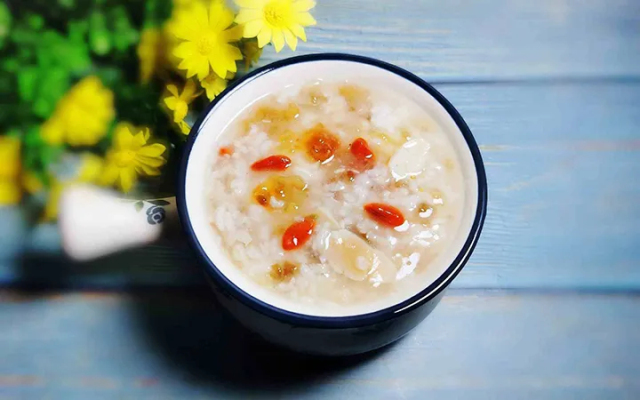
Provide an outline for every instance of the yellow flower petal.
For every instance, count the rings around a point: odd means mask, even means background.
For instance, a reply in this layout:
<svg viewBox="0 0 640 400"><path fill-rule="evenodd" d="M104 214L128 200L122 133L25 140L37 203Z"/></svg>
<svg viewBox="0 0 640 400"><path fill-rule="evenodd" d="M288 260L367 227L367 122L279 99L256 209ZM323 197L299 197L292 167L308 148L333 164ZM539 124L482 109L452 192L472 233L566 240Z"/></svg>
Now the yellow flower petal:
<svg viewBox="0 0 640 400"><path fill-rule="evenodd" d="M243 27L241 26L236 26L229 29L228 29L222 33L223 38L228 42L235 42L240 40L243 36Z"/></svg>
<svg viewBox="0 0 640 400"><path fill-rule="evenodd" d="M296 12L304 12L309 10L315 7L316 3L315 1L311 0L296 0L292 5L292 9Z"/></svg>
<svg viewBox="0 0 640 400"><path fill-rule="evenodd" d="M195 96L197 89L195 82L192 80L188 80L186 83L182 93L180 97L186 101L188 101L192 100Z"/></svg>
<svg viewBox="0 0 640 400"><path fill-rule="evenodd" d="M172 32L178 39L191 40L197 36L199 31L206 27L208 24L208 20L207 16L208 12L203 3L199 2L194 2L188 7L175 14L175 19L171 25L172 29Z"/></svg>
<svg viewBox="0 0 640 400"><path fill-rule="evenodd" d="M206 90L206 94L210 101L212 100L225 89L227 85L227 81L225 79L221 79L216 73L212 73L207 78L200 82L202 87Z"/></svg>
<svg viewBox="0 0 640 400"><path fill-rule="evenodd" d="M138 154L145 157L159 157L166 151L166 147L165 146L161 144L155 143L156 144L148 145L143 147L138 150Z"/></svg>
<svg viewBox="0 0 640 400"><path fill-rule="evenodd" d="M197 53L197 48L193 42L184 42L175 47L173 51L174 56L182 59L186 59L192 56ZM178 88L174 85L169 85L168 88L171 94L178 96ZM175 92L171 91L170 86L174 88Z"/></svg>
<svg viewBox="0 0 640 400"><path fill-rule="evenodd" d="M20 172L21 167L20 156L21 142L17 137L11 136L0 136L0 178L11 179L17 178Z"/></svg>
<svg viewBox="0 0 640 400"><path fill-rule="evenodd" d="M177 107L177 102L178 104L179 99L175 97L166 97L164 100L165 104L170 110L175 111Z"/></svg>
<svg viewBox="0 0 640 400"><path fill-rule="evenodd" d="M276 52L280 52L283 48L285 43L284 36L282 30L274 29L273 32L272 41Z"/></svg>
<svg viewBox="0 0 640 400"><path fill-rule="evenodd" d="M237 70L235 62L242 59L241 54L229 49L235 47L228 44L241 39L243 30L242 26L229 27L233 24L234 14L219 0L210 1L208 8L204 6L204 2L197 1L195 7L188 7L181 11L174 14L169 22L171 29L180 41L173 52L176 59L178 69L186 70L187 79L196 76L200 80L205 79L212 70L224 78L229 71L233 72Z"/></svg>
<svg viewBox="0 0 640 400"><path fill-rule="evenodd" d="M59 118L55 114L40 127L40 135L45 142L52 145L58 145L64 143L64 127Z"/></svg>
<svg viewBox="0 0 640 400"><path fill-rule="evenodd" d="M126 123L121 123L126 129L120 127L118 132L125 132L131 137L126 144L126 148L119 148L117 143L114 141L113 147L107 152L106 163L101 175L97 180L100 184L107 185L112 185L116 184L122 191L126 192L130 191L135 184L138 172L146 175L150 174L160 174L159 168L166 163L166 160L160 156L167 150L165 146L157 143L155 144L145 145L151 138L151 133L148 127L138 128ZM121 136L126 133L120 133Z"/></svg>
<svg viewBox="0 0 640 400"><path fill-rule="evenodd" d="M0 205L14 205L20 202L21 196L21 187L16 181L4 179L0 179Z"/></svg>
<svg viewBox="0 0 640 400"><path fill-rule="evenodd" d="M297 46L297 39L292 32L287 29L286 29L284 30L283 31L284 37L287 44L291 49L291 50L295 51Z"/></svg>
<svg viewBox="0 0 640 400"><path fill-rule="evenodd" d="M136 150L137 152L146 144L148 137L143 131L142 131L137 133L137 134L133 136L133 140L130 147L132 150Z"/></svg>
<svg viewBox="0 0 640 400"><path fill-rule="evenodd" d="M167 162L161 157L149 157L137 156L136 159L136 165L145 165L153 167L159 167L165 164Z"/></svg>
<svg viewBox="0 0 640 400"><path fill-rule="evenodd" d="M301 25L293 24L295 25L290 26L289 28L294 35L295 35L303 41L306 42L306 35L304 29Z"/></svg>
<svg viewBox="0 0 640 400"><path fill-rule="evenodd" d="M309 26L316 25L317 23L310 13L298 13L296 17L297 22L304 27Z"/></svg>
<svg viewBox="0 0 640 400"><path fill-rule="evenodd" d="M160 157L167 149L167 148L159 143L154 143L154 144L147 146L145 146L139 150L138 149L138 154L145 157Z"/></svg>
<svg viewBox="0 0 640 400"><path fill-rule="evenodd" d="M221 2L213 1L211 4L209 12L209 26L213 29L217 31L221 31L227 28L233 23L234 17L233 13Z"/></svg>
<svg viewBox="0 0 640 400"><path fill-rule="evenodd" d="M226 63L215 62L215 55L210 60L210 64L214 71L218 76L222 78L226 77L228 71L236 72L237 68L234 60L242 58L241 52L237 47L228 46L222 50L219 54L224 54L223 58L224 57L230 61Z"/></svg>
<svg viewBox="0 0 640 400"><path fill-rule="evenodd" d="M209 75L210 71L210 67L215 71L221 71L216 73L220 74L225 75L227 70L225 66L218 62L210 60L206 63L199 64L199 66L196 72L196 75L199 80L205 79L207 75ZM218 60L215 57L214 60Z"/></svg>
<svg viewBox="0 0 640 400"><path fill-rule="evenodd" d="M125 168L122 168L119 175L120 179L120 186L122 191L126 193L130 191L134 184L136 179L136 173L134 167L129 167Z"/></svg>
<svg viewBox="0 0 640 400"><path fill-rule="evenodd" d="M188 112L188 106L185 102L181 100L177 100L175 109L174 110L174 122L178 122L184 120Z"/></svg>
<svg viewBox="0 0 640 400"><path fill-rule="evenodd" d="M242 9L235 18L235 22L239 24L245 24L252 21L257 20L262 21L262 17L263 13L259 10L253 9Z"/></svg>
<svg viewBox="0 0 640 400"><path fill-rule="evenodd" d="M50 144L60 144L65 141L73 146L94 145L104 137L115 115L112 92L102 85L101 81L96 76L88 76L74 85L57 104L53 114L47 122L41 127L41 137Z"/></svg>
<svg viewBox="0 0 640 400"><path fill-rule="evenodd" d="M77 182L88 183L93 183L97 182L99 178L103 168L103 162L102 158L96 155L89 153L87 153L82 156L78 176L76 179Z"/></svg>
<svg viewBox="0 0 640 400"><path fill-rule="evenodd" d="M42 219L46 222L52 221L56 219L58 214L58 209L59 199L62 192L63 186L60 182L54 181L50 187L49 194Z"/></svg>
<svg viewBox="0 0 640 400"><path fill-rule="evenodd" d="M151 135L150 129L145 127L145 128L142 129L142 134L144 138L145 142L145 143L150 139Z"/></svg>
<svg viewBox="0 0 640 400"><path fill-rule="evenodd" d="M179 92L177 86L173 84L169 84L168 86L167 84L167 89L172 95L177 97L179 96Z"/></svg>
<svg viewBox="0 0 640 400"><path fill-rule="evenodd" d="M114 184L118 179L120 170L114 162L110 162L112 163L107 164L101 175L99 179L99 183L106 186L110 186Z"/></svg>
<svg viewBox="0 0 640 400"><path fill-rule="evenodd" d="M181 121L177 123L180 130L184 135L188 135L189 134L191 130L191 126L189 126L185 121Z"/></svg>
<svg viewBox="0 0 640 400"><path fill-rule="evenodd" d="M245 24L244 27L243 36L246 38L251 38L256 37L260 32L262 28L263 30L264 25L263 21L259 20L255 20Z"/></svg>
<svg viewBox="0 0 640 400"><path fill-rule="evenodd" d="M272 30L269 28L265 26L260 32L257 37L258 42L258 46L261 48L267 45L271 40L272 34Z"/></svg>
<svg viewBox="0 0 640 400"><path fill-rule="evenodd" d="M178 66L179 69L187 70L186 74L186 78L190 78L196 75L197 73L197 69L202 63L201 61L202 57L198 56L194 56L192 60L188 61L188 59L183 60Z"/></svg>
<svg viewBox="0 0 640 400"><path fill-rule="evenodd" d="M161 174L160 170L157 168L142 164L140 164L136 166L136 172L141 175L148 176L157 176Z"/></svg>
<svg viewBox="0 0 640 400"><path fill-rule="evenodd" d="M119 123L115 129L115 138L114 136L115 143L115 147L119 149L126 149L131 147L133 140L133 135L131 132L129 127L122 123Z"/></svg>
<svg viewBox="0 0 640 400"><path fill-rule="evenodd" d="M140 79L142 83L148 83L150 80L159 63L160 55L161 34L159 30L155 28L147 28L142 32L138 46L136 50L139 61Z"/></svg>

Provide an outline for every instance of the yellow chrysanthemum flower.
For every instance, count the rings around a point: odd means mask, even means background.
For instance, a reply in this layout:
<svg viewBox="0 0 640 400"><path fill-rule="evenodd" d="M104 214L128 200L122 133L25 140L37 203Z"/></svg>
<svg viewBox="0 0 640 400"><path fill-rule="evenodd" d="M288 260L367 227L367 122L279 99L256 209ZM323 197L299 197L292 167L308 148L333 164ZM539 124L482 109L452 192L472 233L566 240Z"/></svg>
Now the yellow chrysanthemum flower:
<svg viewBox="0 0 640 400"><path fill-rule="evenodd" d="M103 158L92 153L85 153L81 155L80 164L75 182L88 183L95 183L99 182L104 166L104 162Z"/></svg>
<svg viewBox="0 0 640 400"><path fill-rule="evenodd" d="M113 147L107 152L106 163L100 182L106 185L112 185L116 184L125 192L130 191L137 179L138 175L147 176L155 176L160 175L160 167L167 162L161 155L167 150L163 144L147 144L151 136L148 128L137 129L127 123L119 123L115 129Z"/></svg>
<svg viewBox="0 0 640 400"><path fill-rule="evenodd" d="M137 53L140 65L140 79L142 83L148 83L153 75L160 60L160 54L161 34L159 30L155 28L147 28L142 32L139 44L137 48Z"/></svg>
<svg viewBox="0 0 640 400"><path fill-rule="evenodd" d="M178 127L180 130L184 135L188 135L189 134L191 130L191 126L184 121L179 121L181 122L177 123Z"/></svg>
<svg viewBox="0 0 640 400"><path fill-rule="evenodd" d="M253 65L258 63L260 57L261 57L263 49L259 47L256 40L245 40L242 47L242 52L244 55L245 70L247 70Z"/></svg>
<svg viewBox="0 0 640 400"><path fill-rule="evenodd" d="M20 141L17 137L9 136L0 136L0 205L10 205L18 203L21 198L21 189L18 180L21 168L20 155Z"/></svg>
<svg viewBox="0 0 640 400"><path fill-rule="evenodd" d="M75 85L71 89L58 103L52 116L41 128L41 136L48 144L61 144L65 141L72 146L89 146L94 145L106 135L109 126L115 115L112 92L101 84L100 79L94 76L90 76L83 79Z"/></svg>
<svg viewBox="0 0 640 400"><path fill-rule="evenodd" d="M229 28L233 22L233 13L220 1L212 1L208 9L202 2L195 2L190 6L176 12L175 21L170 24L170 32L183 41L173 50L173 55L181 60L178 68L185 70L187 78L197 75L200 80L204 79L212 70L222 78L226 77L228 71L237 72L236 61L242 59L242 55L239 49L229 42L239 41L242 36L242 29L238 26Z"/></svg>
<svg viewBox="0 0 640 400"><path fill-rule="evenodd" d="M177 86L173 84L167 85L167 90L171 95L164 98L164 102L169 110L173 111L173 119L175 123L179 123L184 120L188 112L188 105L199 95L196 92L196 85L194 81L188 79L181 93L179 91Z"/></svg>
<svg viewBox="0 0 640 400"><path fill-rule="evenodd" d="M20 162L20 154L21 144L19 138L14 136L0 136L0 179L10 179L14 178L19 174L21 165Z"/></svg>
<svg viewBox="0 0 640 400"><path fill-rule="evenodd" d="M297 46L297 38L306 41L304 27L315 25L316 21L309 12L315 5L315 1L311 0L235 0L236 4L241 8L235 20L239 24L243 25L243 37L248 38L256 37L260 48L271 42L278 53L284 46L285 42L294 51Z"/></svg>
<svg viewBox="0 0 640 400"><path fill-rule="evenodd" d="M201 86L206 90L206 94L209 100L212 100L223 91L227 86L227 80L220 78L216 73L210 73L205 79L200 82Z"/></svg>

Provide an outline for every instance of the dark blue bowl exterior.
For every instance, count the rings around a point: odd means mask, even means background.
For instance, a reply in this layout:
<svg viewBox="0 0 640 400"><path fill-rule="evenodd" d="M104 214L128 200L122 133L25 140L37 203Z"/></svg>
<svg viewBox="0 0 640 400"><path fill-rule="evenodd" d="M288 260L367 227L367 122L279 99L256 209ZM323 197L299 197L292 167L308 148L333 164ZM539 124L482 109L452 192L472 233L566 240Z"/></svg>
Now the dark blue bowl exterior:
<svg viewBox="0 0 640 400"><path fill-rule="evenodd" d="M347 54L317 54L290 58L260 68L245 76L228 88L212 102L194 125L185 146L178 176L177 204L181 222L188 240L201 260L208 279L212 285L221 304L245 326L269 341L296 351L320 355L348 355L362 353L380 348L402 337L426 317L440 301L446 288L466 263L478 240L486 214L487 198L487 185L483 163L477 144L465 122L454 107L434 88L416 76L398 67L378 60ZM460 129L468 144L474 160L478 179L478 204L472 229L462 249L450 267L430 286L408 300L389 308L368 314L346 317L322 317L298 314L274 307L255 298L238 287L224 276L207 256L195 235L189 219L185 196L185 182L188 158L205 117L234 88L277 68L293 64L323 60L348 61L376 66L385 69L414 83L432 95L449 113Z"/></svg>
<svg viewBox="0 0 640 400"><path fill-rule="evenodd" d="M256 333L267 341L294 351L315 355L326 356L345 356L363 353L378 349L394 342L405 335L427 317L439 302L443 295L443 291L420 306L406 313L364 326L348 328L326 328L302 326L269 317L238 301L235 297L216 288L215 293L218 300L242 325Z"/></svg>

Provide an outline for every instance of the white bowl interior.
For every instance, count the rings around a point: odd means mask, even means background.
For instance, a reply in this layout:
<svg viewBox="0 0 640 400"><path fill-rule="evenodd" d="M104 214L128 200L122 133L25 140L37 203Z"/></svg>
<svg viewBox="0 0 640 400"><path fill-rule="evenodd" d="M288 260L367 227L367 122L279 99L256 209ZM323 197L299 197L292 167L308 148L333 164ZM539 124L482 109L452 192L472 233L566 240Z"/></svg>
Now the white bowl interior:
<svg viewBox="0 0 640 400"><path fill-rule="evenodd" d="M392 72L376 66L352 61L320 60L287 65L263 74L245 82L232 90L211 111L202 123L188 160L185 183L185 205L195 235L206 255L224 275L243 291L268 304L292 312L310 315L336 317L364 314L392 306L412 297L426 288L443 274L461 251L473 225L478 202L478 182L474 161L466 141L453 119L437 100L419 86ZM216 143L227 127L242 111L260 98L292 86L296 86L319 80L330 81L373 82L407 97L425 109L447 134L457 154L466 184L464 211L457 234L449 243L447 250L434 260L426 272L420 274L421 285L401 299L394 298L392 302L385 301L356 308L340 307L321 309L299 304L276 294L252 281L232 262L221 245L218 235L210 225L206 197L206 174Z"/></svg>

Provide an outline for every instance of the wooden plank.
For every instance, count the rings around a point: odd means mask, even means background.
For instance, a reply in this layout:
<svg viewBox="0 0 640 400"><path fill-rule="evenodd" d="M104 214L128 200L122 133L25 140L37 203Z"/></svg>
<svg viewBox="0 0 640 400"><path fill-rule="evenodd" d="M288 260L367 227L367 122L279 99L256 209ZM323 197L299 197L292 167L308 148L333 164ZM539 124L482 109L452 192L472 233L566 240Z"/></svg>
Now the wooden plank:
<svg viewBox="0 0 640 400"><path fill-rule="evenodd" d="M607 76L639 76L640 70L640 7L638 0L481 0L471 1L412 0L392 1L343 0L319 0L315 13L319 25L308 30L308 42L300 46L296 54L316 52L347 52L375 57L400 65L432 81L491 79L514 79L585 78ZM289 49L277 54L270 47L264 54L263 63L291 55Z"/></svg>
<svg viewBox="0 0 640 400"><path fill-rule="evenodd" d="M490 191L489 212L483 235L470 264L456 284L462 287L531 287L629 289L640 288L640 208L640 182L638 176L640 166L640 83L619 82L615 84L606 83L538 85L507 85L496 87L445 85L440 88L465 117L480 144L486 163Z"/></svg>
<svg viewBox="0 0 640 400"><path fill-rule="evenodd" d="M640 82L599 83L586 84L443 84L437 86L460 110L480 143L486 163L490 192L489 212L481 240L469 264L452 285L459 288L561 288L627 290L640 290L640 207L640 130ZM53 226L40 227L29 238L31 245L25 260L15 260L19 220L10 221L11 213L7 213L0 225L0 248L0 261L0 282L117 287L124 285L196 285L204 282L185 243L166 243L88 264L72 264L58 257L41 257L42 253L55 255L59 240Z"/></svg>
<svg viewBox="0 0 640 400"><path fill-rule="evenodd" d="M408 399L494 399L499 398L544 399L637 399L640 395L640 297L619 295L557 294L518 294L506 292L458 291L453 290L424 323L397 344L374 354L349 359L327 360L310 359L282 352L257 340L225 316L207 292L149 292L145 294L37 294L25 295L4 291L0 296L0 312L3 328L0 332L0 398L128 399L233 398L254 397Z"/></svg>

